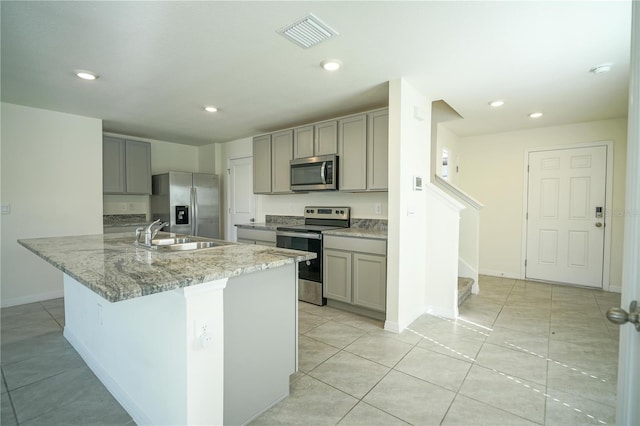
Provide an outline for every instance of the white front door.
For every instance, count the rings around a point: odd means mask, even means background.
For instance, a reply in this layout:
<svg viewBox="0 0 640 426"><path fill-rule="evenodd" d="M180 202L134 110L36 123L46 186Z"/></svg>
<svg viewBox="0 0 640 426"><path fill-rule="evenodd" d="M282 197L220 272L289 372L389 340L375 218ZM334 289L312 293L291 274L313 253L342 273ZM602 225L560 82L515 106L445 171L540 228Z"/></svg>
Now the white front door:
<svg viewBox="0 0 640 426"><path fill-rule="evenodd" d="M252 157L244 157L246 158L229 159L228 176L228 216L227 239L231 241L237 241L237 231L236 224L245 224L255 221L255 196L253 193L253 162Z"/></svg>
<svg viewBox="0 0 640 426"><path fill-rule="evenodd" d="M605 208L607 165L607 146L595 146L530 152L528 160L529 170L527 212L527 240L525 270L525 278L603 288L603 264L606 220Z"/></svg>

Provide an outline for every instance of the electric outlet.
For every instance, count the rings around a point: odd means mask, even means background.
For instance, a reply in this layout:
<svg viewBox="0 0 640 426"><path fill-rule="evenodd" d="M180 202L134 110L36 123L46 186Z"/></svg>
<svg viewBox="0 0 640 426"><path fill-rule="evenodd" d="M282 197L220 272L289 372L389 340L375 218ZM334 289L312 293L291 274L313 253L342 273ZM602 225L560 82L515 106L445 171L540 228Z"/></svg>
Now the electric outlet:
<svg viewBox="0 0 640 426"><path fill-rule="evenodd" d="M200 338L202 336L206 334L210 331L210 328L208 322L204 320L196 320L195 323L195 330L196 338Z"/></svg>
<svg viewBox="0 0 640 426"><path fill-rule="evenodd" d="M126 211L127 209L127 204L125 203L121 203L120 207L122 211Z"/></svg>
<svg viewBox="0 0 640 426"><path fill-rule="evenodd" d="M130 211L134 211L135 209L135 204L133 203L129 203L129 205L128 206Z"/></svg>
<svg viewBox="0 0 640 426"><path fill-rule="evenodd" d="M382 212L382 207L381 203L375 203L374 208L375 213L377 214L381 214Z"/></svg>

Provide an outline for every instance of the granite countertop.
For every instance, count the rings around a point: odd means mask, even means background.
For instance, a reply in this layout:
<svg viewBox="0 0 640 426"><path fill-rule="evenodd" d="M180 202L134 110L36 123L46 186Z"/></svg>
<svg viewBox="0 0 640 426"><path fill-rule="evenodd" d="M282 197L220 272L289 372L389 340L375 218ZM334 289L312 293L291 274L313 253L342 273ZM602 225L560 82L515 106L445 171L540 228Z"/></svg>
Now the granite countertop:
<svg viewBox="0 0 640 426"><path fill-rule="evenodd" d="M370 228L361 228L352 227L348 228L342 228L325 231L324 230L323 235L328 236L340 236L358 238L378 239L387 240L387 230L374 229Z"/></svg>
<svg viewBox="0 0 640 426"><path fill-rule="evenodd" d="M265 223L236 224L235 226L239 228L250 229L273 231L276 231L277 227L284 225L295 225L304 224L304 217L298 216L269 215L268 215L265 215Z"/></svg>
<svg viewBox="0 0 640 426"><path fill-rule="evenodd" d="M324 231L322 235L328 235L343 236L357 238L363 238L387 240L387 220L381 219L363 219L353 218L349 228L339 228L332 230ZM285 224L294 225L304 223L304 217L286 216L267 215L265 223L236 224L236 228L255 229L271 231L276 231L277 227Z"/></svg>
<svg viewBox="0 0 640 426"><path fill-rule="evenodd" d="M323 232L323 235L345 236L348 237L359 238L378 239L387 240L387 228L388 224L386 219L365 219L353 218L349 228L343 228L331 230Z"/></svg>
<svg viewBox="0 0 640 426"><path fill-rule="evenodd" d="M281 224L271 223L251 223L247 224L236 224L235 226L238 228L248 229L263 230L272 231L276 231L277 227L282 225Z"/></svg>
<svg viewBox="0 0 640 426"><path fill-rule="evenodd" d="M280 248L231 243L224 246L199 251L171 252L157 252L134 246L133 242L135 238L133 233L106 234L17 240L20 244L104 298L111 302L116 302L202 283L268 269L315 258L315 253L305 252ZM175 234L161 232L157 236L170 236Z"/></svg>

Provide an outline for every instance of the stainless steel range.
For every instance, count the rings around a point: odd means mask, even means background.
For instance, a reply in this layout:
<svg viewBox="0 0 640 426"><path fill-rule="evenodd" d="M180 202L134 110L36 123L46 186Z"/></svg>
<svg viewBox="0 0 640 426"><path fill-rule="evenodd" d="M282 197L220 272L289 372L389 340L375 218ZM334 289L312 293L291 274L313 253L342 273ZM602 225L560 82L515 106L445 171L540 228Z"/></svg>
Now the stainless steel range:
<svg viewBox="0 0 640 426"><path fill-rule="evenodd" d="M313 260L299 263L299 276L298 287L300 300L318 305L327 304L323 294L323 232L331 229L346 228L350 226L350 207L322 207L310 206L305 208L304 218L306 222L302 225L286 226L278 227L276 231L277 247L313 252L317 254L317 258Z"/></svg>

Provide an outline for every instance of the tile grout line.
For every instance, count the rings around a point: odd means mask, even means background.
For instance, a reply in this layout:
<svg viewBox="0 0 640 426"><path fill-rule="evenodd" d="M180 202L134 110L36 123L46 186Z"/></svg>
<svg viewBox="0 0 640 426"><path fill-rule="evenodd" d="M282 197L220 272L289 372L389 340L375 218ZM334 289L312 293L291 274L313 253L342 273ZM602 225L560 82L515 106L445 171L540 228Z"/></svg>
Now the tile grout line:
<svg viewBox="0 0 640 426"><path fill-rule="evenodd" d="M13 400L13 398L9 389L5 376L3 367L0 367L1 378L4 384L7 391L6 393L10 403L13 415L17 425L20 425L20 421L18 419L17 413Z"/></svg>

